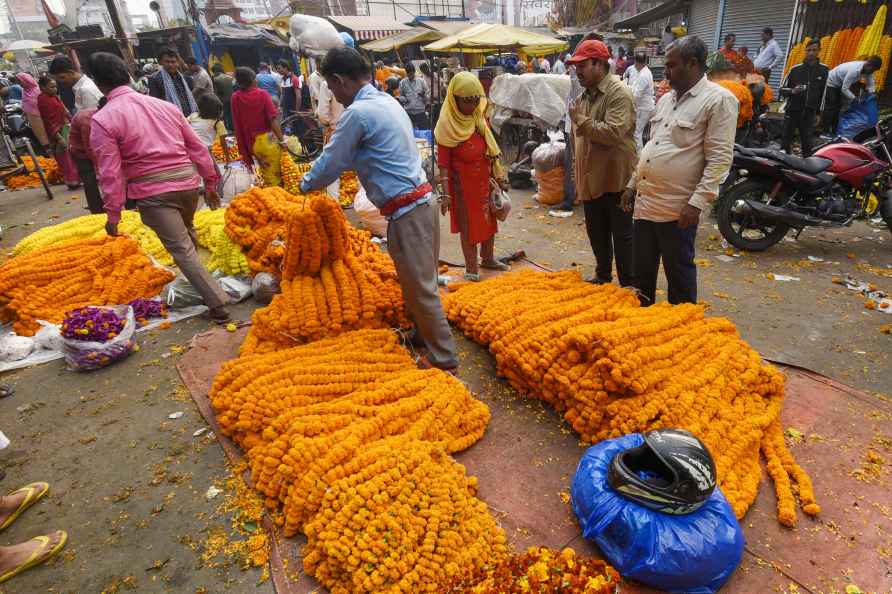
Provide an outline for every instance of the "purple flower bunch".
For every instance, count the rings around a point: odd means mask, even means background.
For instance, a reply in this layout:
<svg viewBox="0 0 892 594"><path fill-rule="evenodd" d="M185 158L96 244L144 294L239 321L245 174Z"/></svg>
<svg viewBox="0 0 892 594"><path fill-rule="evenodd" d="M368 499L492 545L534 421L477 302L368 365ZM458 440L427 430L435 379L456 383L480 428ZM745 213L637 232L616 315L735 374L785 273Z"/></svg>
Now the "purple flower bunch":
<svg viewBox="0 0 892 594"><path fill-rule="evenodd" d="M154 299L138 298L128 303L134 309L134 316L138 326L145 326L150 318L160 318L167 317L167 306L160 301Z"/></svg>
<svg viewBox="0 0 892 594"><path fill-rule="evenodd" d="M88 342L106 342L116 337L125 326L125 320L119 317L112 309L88 306L69 311L64 319L60 330L64 338Z"/></svg>

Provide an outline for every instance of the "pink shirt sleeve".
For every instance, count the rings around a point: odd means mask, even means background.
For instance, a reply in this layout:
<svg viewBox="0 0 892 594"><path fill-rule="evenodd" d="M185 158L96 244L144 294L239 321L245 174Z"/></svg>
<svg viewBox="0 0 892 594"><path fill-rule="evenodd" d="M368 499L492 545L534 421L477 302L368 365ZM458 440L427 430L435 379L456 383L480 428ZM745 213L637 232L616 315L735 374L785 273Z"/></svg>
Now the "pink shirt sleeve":
<svg viewBox="0 0 892 594"><path fill-rule="evenodd" d="M184 138L185 147L190 160L196 165L199 174L205 182L205 189L215 189L219 180L219 176L212 160L211 155L207 147L199 138L185 118L180 117L182 133Z"/></svg>
<svg viewBox="0 0 892 594"><path fill-rule="evenodd" d="M120 150L117 141L94 119L91 124L89 141L96 158L96 167L98 180L102 191L104 207L107 214L109 223L116 224L120 221L122 210L125 202L126 188L126 181L122 169Z"/></svg>

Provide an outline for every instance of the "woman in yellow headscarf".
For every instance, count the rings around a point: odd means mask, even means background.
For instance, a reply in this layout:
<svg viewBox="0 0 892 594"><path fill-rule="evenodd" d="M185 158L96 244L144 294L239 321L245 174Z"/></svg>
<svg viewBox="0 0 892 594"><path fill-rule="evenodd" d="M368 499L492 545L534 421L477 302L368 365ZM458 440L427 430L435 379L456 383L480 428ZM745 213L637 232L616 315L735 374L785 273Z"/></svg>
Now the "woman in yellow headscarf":
<svg viewBox="0 0 892 594"><path fill-rule="evenodd" d="M473 281L480 280L479 267L497 270L508 270L507 266L494 258L494 237L497 231L497 220L488 213L491 179L507 190L507 182L500 161L501 151L485 118L486 100L483 87L478 78L470 72L460 72L452 78L434 133L436 141L440 184L445 184L447 197L442 203L443 212L450 211L452 233L459 233L465 262L465 279ZM481 261L478 265L477 247L479 243Z"/></svg>

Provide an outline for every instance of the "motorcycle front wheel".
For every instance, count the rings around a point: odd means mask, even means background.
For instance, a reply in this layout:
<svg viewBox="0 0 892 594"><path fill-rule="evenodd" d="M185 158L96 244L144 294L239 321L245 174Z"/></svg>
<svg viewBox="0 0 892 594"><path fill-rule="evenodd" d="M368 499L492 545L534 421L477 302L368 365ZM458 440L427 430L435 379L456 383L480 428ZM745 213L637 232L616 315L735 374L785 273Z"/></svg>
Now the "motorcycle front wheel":
<svg viewBox="0 0 892 594"><path fill-rule="evenodd" d="M739 249L754 252L764 251L782 240L790 228L784 223L763 220L758 214L746 212L744 200L767 203L773 184L767 180L751 179L735 184L720 201L717 214L719 230L726 241Z"/></svg>

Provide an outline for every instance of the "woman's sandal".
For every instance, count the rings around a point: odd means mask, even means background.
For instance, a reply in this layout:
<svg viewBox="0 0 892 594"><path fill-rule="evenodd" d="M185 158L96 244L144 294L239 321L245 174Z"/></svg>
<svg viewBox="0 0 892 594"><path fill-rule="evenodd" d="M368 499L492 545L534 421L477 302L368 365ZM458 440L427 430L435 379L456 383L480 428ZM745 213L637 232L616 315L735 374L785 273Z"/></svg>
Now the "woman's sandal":
<svg viewBox="0 0 892 594"><path fill-rule="evenodd" d="M9 493L7 497L13 496L22 492L26 492L26 496L15 511L0 525L0 532L9 526L25 511L44 496L48 491L50 487L48 483L44 482L35 482L30 484Z"/></svg>
<svg viewBox="0 0 892 594"><path fill-rule="evenodd" d="M491 261L482 261L479 267L490 270L503 271L510 271L510 266L502 262L495 260Z"/></svg>
<svg viewBox="0 0 892 594"><path fill-rule="evenodd" d="M30 557L8 572L4 574L0 575L0 584L29 569L41 564L49 560L61 551L67 542L68 536L65 531L58 531L59 536L59 542L54 545L51 544L53 535L43 535L32 538L31 541L37 541L41 545Z"/></svg>

